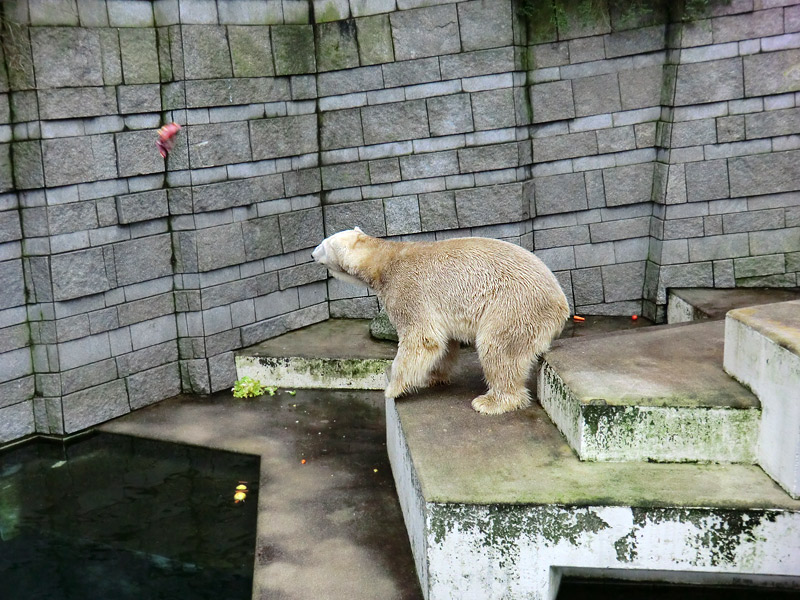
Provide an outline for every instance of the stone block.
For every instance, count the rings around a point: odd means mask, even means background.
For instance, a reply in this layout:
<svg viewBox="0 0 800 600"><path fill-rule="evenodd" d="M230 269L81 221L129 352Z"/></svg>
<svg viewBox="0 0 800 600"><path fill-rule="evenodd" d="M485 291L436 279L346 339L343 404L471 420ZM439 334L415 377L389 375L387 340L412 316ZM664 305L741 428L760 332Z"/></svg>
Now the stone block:
<svg viewBox="0 0 800 600"><path fill-rule="evenodd" d="M422 231L437 231L449 229L454 229L458 227L458 222L455 203L455 193L451 191L437 192L419 195L418 199L421 227Z"/></svg>
<svg viewBox="0 0 800 600"><path fill-rule="evenodd" d="M313 208L307 210L295 211L283 214L279 216L281 236L284 252L291 252L307 248L312 248L319 244L325 236L322 212L322 208Z"/></svg>
<svg viewBox="0 0 800 600"><path fill-rule="evenodd" d="M174 355L174 342L177 337L176 321L174 315L170 314L165 316L137 323L130 326L130 331L132 342L132 346L135 351L140 351L141 349L159 345L167 346L165 342L173 342L168 348ZM158 354L160 356L163 350L159 349Z"/></svg>
<svg viewBox="0 0 800 600"><path fill-rule="evenodd" d="M84 202L76 202L60 205L51 206L47 208L47 217L49 232L52 235L56 235L90 229L96 228L98 224L95 202L91 201Z"/></svg>
<svg viewBox="0 0 800 600"><path fill-rule="evenodd" d="M666 41L665 37L666 29L663 25L641 28L612 33L604 38L606 53L606 58L614 58L658 51L665 49Z"/></svg>
<svg viewBox="0 0 800 600"><path fill-rule="evenodd" d="M273 65L269 26L228 26L228 40L230 47L231 59L234 77L270 77L275 74Z"/></svg>
<svg viewBox="0 0 800 600"><path fill-rule="evenodd" d="M638 261L601 267L605 298L605 302L616 302L626 300L638 300L642 298L646 262Z"/></svg>
<svg viewBox="0 0 800 600"><path fill-rule="evenodd" d="M579 40L572 40L569 42L555 42L535 45L531 48L532 58L532 66L536 69L540 69L561 66L570 64L570 48L573 42Z"/></svg>
<svg viewBox="0 0 800 600"><path fill-rule="evenodd" d="M15 142L12 146L12 150L15 184L18 190L44 187L44 179L43 160L41 143L38 141L31 141L27 142Z"/></svg>
<svg viewBox="0 0 800 600"><path fill-rule="evenodd" d="M459 227L474 227L494 224L518 222L529 218L529 206L522 193L522 184L513 184L490 186L458 190L455 193L456 211Z"/></svg>
<svg viewBox="0 0 800 600"><path fill-rule="evenodd" d="M359 58L362 65L373 65L383 63L391 63L394 59L394 53L389 16L384 14L356 19Z"/></svg>
<svg viewBox="0 0 800 600"><path fill-rule="evenodd" d="M390 17L395 53L395 59L399 61L455 53L461 49L457 11L454 5L449 4L390 13Z"/></svg>
<svg viewBox="0 0 800 600"><path fill-rule="evenodd" d="M729 197L727 164L723 158L719 160L707 161L686 164L685 169L688 202L695 202Z"/></svg>
<svg viewBox="0 0 800 600"><path fill-rule="evenodd" d="M613 242L604 242L606 243L578 245L574 246L575 258L575 263L578 268L592 267L615 264L616 260Z"/></svg>
<svg viewBox="0 0 800 600"><path fill-rule="evenodd" d="M145 84L143 85L131 85L121 86L118 88L119 102L119 109L120 113L125 114L151 112L157 112L161 111L161 97L159 84ZM95 114L113 114L110 112L99 112Z"/></svg>
<svg viewBox="0 0 800 600"><path fill-rule="evenodd" d="M22 235L19 212L15 210L6 211L0 212L0 244L21 239Z"/></svg>
<svg viewBox="0 0 800 600"><path fill-rule="evenodd" d="M107 0L107 4L109 23L112 27L151 27L154 23L154 15L152 2L130 2L126 0Z"/></svg>
<svg viewBox="0 0 800 600"><path fill-rule="evenodd" d="M25 291L23 277L22 262L19 259L0 262L0 289L4 291L0 296L0 310L23 305L25 302Z"/></svg>
<svg viewBox="0 0 800 600"><path fill-rule="evenodd" d="M237 180L195 186L192 193L195 212L215 211L238 206L246 206L283 197L284 193L282 174L276 174Z"/></svg>
<svg viewBox="0 0 800 600"><path fill-rule="evenodd" d="M228 0L217 5L220 24L257 25L279 24L283 22L283 14L281 2L262 2L258 0Z"/></svg>
<svg viewBox="0 0 800 600"><path fill-rule="evenodd" d="M172 273L171 259L172 255L170 234L162 234L114 244L114 262L116 269L116 276L118 285L127 285L167 276Z"/></svg>
<svg viewBox="0 0 800 600"><path fill-rule="evenodd" d="M533 117L533 123L541 123L574 118L576 114L573 99L573 90L571 81L558 81L533 85L530 92Z"/></svg>
<svg viewBox="0 0 800 600"><path fill-rule="evenodd" d="M205 272L245 262L245 251L241 225L236 223L213 227L197 231L196 235L198 268L201 272Z"/></svg>
<svg viewBox="0 0 800 600"><path fill-rule="evenodd" d="M80 88L44 89L38 91L38 101L40 109L41 119L63 119L116 114L117 110L117 98L113 87L86 87ZM35 103L37 99L31 98ZM160 101L159 106L156 110L160 110Z"/></svg>
<svg viewBox="0 0 800 600"><path fill-rule="evenodd" d="M772 231L762 231L752 232L748 234L750 241L750 254L755 255L776 254L791 253L800 251L800 227L793 227ZM744 234L733 234L736 235L746 235Z"/></svg>
<svg viewBox="0 0 800 600"><path fill-rule="evenodd" d="M384 200L384 209L386 224L387 235L392 236L421 232L420 211L417 196L412 195L388 198Z"/></svg>
<svg viewBox="0 0 800 600"><path fill-rule="evenodd" d="M731 213L722 215L724 233L737 233L753 231L780 229L784 228L784 209L774 209Z"/></svg>
<svg viewBox="0 0 800 600"><path fill-rule="evenodd" d="M597 140L594 131L542 138L533 139L533 155L536 163L552 161L597 154L598 150Z"/></svg>
<svg viewBox="0 0 800 600"><path fill-rule="evenodd" d="M459 164L456 151L451 151L439 152L405 156L400 158L400 164L403 180L451 175L459 172Z"/></svg>
<svg viewBox="0 0 800 600"><path fill-rule="evenodd" d="M600 267L594 267L585 269L577 269L571 272L572 280L572 289L574 296L574 301L576 305L598 304L603 302L604 297L602 271Z"/></svg>
<svg viewBox="0 0 800 600"><path fill-rule="evenodd" d="M361 109L365 144L376 144L428 137L429 133L428 124L428 119L425 100L410 101L365 107Z"/></svg>
<svg viewBox="0 0 800 600"><path fill-rule="evenodd" d="M320 116L321 123L320 134L321 150L327 150L364 145L364 141L361 121L360 108L343 110L323 112Z"/></svg>
<svg viewBox="0 0 800 600"><path fill-rule="evenodd" d="M434 136L447 135L469 132L473 130L472 114L469 94L456 94L432 98L427 100L427 104L430 129L430 134Z"/></svg>
<svg viewBox="0 0 800 600"><path fill-rule="evenodd" d="M254 160L259 160L304 154L318 151L317 126L317 115L311 115L300 115L250 121L251 140Z"/></svg>
<svg viewBox="0 0 800 600"><path fill-rule="evenodd" d="M177 361L163 366L128 377L127 382L131 409L135 410L181 393L181 380Z"/></svg>
<svg viewBox="0 0 800 600"><path fill-rule="evenodd" d="M649 216L627 219L623 219L590 224L591 237L591 241L595 243L614 240L619 240L643 237L649 236L650 220Z"/></svg>
<svg viewBox="0 0 800 600"><path fill-rule="evenodd" d="M800 189L800 179L796 176L798 162L800 158L800 150L777 152L767 154L728 158L728 168L730 180L730 192L732 197L742 197L785 192Z"/></svg>
<svg viewBox="0 0 800 600"><path fill-rule="evenodd" d="M109 135L59 138L42 140L42 149L45 180L48 186L52 187L112 178L116 177L117 166L113 143L113 137Z"/></svg>
<svg viewBox="0 0 800 600"><path fill-rule="evenodd" d="M366 297L362 298L352 298L332 301L330 304L330 314L331 318L359 319L371 319L377 315L379 311L377 298L373 297Z"/></svg>
<svg viewBox="0 0 800 600"><path fill-rule="evenodd" d="M735 278L759 277L778 274L783 274L785 271L785 258L783 254L752 257L738 258L733 260Z"/></svg>
<svg viewBox="0 0 800 600"><path fill-rule="evenodd" d="M320 73L317 78L317 88L320 96L330 96L382 89L383 85L382 69L378 66L370 66L341 71Z"/></svg>
<svg viewBox="0 0 800 600"><path fill-rule="evenodd" d="M512 24L513 20L511 1L507 0L492 1L488 0L473 0L458 4L458 20L460 27L462 50L467 51L511 45L513 40Z"/></svg>
<svg viewBox="0 0 800 600"><path fill-rule="evenodd" d="M98 86L103 85L102 63L99 37L97 30L72 27L37 27L31 29L31 44L34 64L36 69L36 84L39 89L65 87ZM33 87L27 84L23 89Z"/></svg>
<svg viewBox="0 0 800 600"><path fill-rule="evenodd" d="M747 139L791 135L796 135L800 130L800 108L790 108L788 109L767 111L759 113L750 114L738 118L744 118Z"/></svg>
<svg viewBox="0 0 800 600"><path fill-rule="evenodd" d="M770 10L762 10L744 14L720 17L712 20L714 44L718 44L732 41L745 40L783 34L783 11L779 8Z"/></svg>
<svg viewBox="0 0 800 600"><path fill-rule="evenodd" d="M153 132L149 130L135 131L123 132L115 134L116 147L119 158L118 168L120 177L128 177L160 172L164 172L164 161L157 152L153 152L154 141ZM80 140L84 143L76 152L83 151L85 154L85 140Z"/></svg>
<svg viewBox="0 0 800 600"><path fill-rule="evenodd" d="M183 56L185 75L187 79L207 79L231 77L233 75L230 51L225 27L214 25L182 25L181 30L183 49Z"/></svg>
<svg viewBox="0 0 800 600"><path fill-rule="evenodd" d="M55 301L62 301L98 293L108 290L111 286L106 270L102 248L92 248L53 256L51 259L54 297Z"/></svg>
<svg viewBox="0 0 800 600"><path fill-rule="evenodd" d="M314 33L311 25L284 25L284 26L272 28L272 41L275 64L275 71L277 76L311 73L316 72L316 62L314 50Z"/></svg>
<svg viewBox="0 0 800 600"><path fill-rule="evenodd" d="M227 352L208 358L211 387L212 392L224 390L232 387L237 377L233 352ZM296 4L307 6L307 2L299 2ZM257 341L263 341L264 338Z"/></svg>
<svg viewBox="0 0 800 600"><path fill-rule="evenodd" d="M488 130L515 126L515 115L513 90L509 88L471 93L472 115L475 130Z"/></svg>
<svg viewBox="0 0 800 600"><path fill-rule="evenodd" d="M653 182L653 163L642 163L602 170L607 206L618 206L651 201Z"/></svg>
<svg viewBox="0 0 800 600"><path fill-rule="evenodd" d="M283 174L286 197L297 196L315 193L321 191L321 178L319 169L315 168L310 168L297 171L291 171Z"/></svg>
<svg viewBox="0 0 800 600"><path fill-rule="evenodd" d="M635 135L633 126L629 125L628 126L597 130L597 152L602 154L606 153L619 152L633 149L637 147L637 141ZM590 151L584 154L592 154Z"/></svg>
<svg viewBox="0 0 800 600"><path fill-rule="evenodd" d="M248 124L244 122L235 122L204 125L190 125L187 129L190 164L191 168L201 168L249 161L251 157Z"/></svg>
<svg viewBox="0 0 800 600"><path fill-rule="evenodd" d="M534 231L534 246L537 250L555 247L569 246L573 246L581 244L586 244L590 242L590 233L588 225L575 225L566 227L559 227L548 229L540 229Z"/></svg>
<svg viewBox="0 0 800 600"><path fill-rule="evenodd" d="M118 196L116 200L117 211L119 223L124 224L164 217L168 216L167 190L163 189Z"/></svg>
<svg viewBox="0 0 800 600"><path fill-rule="evenodd" d="M695 262L733 258L748 256L750 254L748 234L743 233L719 235L718 236L702 237L689 239L689 253L690 261Z"/></svg>
<svg viewBox="0 0 800 600"><path fill-rule="evenodd" d="M33 405L33 401L26 401L10 405L4 408L0 409L0 443L10 442L35 433L35 427Z"/></svg>
<svg viewBox="0 0 800 600"><path fill-rule="evenodd" d="M519 155L516 143L509 143L460 149L458 152L461 173L472 172L488 171L490 170L511 168L519 166Z"/></svg>
<svg viewBox="0 0 800 600"><path fill-rule="evenodd" d="M368 166L367 162L355 162L321 167L322 186L324 190L355 187L369 184Z"/></svg>
<svg viewBox="0 0 800 600"><path fill-rule="evenodd" d="M155 29L149 28L124 28L119 31L122 71L125 84L136 84L159 83L160 75Z"/></svg>
<svg viewBox="0 0 800 600"><path fill-rule="evenodd" d="M382 199L371 199L334 205L324 207L325 232L326 236L358 226L369 235L381 237L386 236L386 230Z"/></svg>
<svg viewBox="0 0 800 600"><path fill-rule="evenodd" d="M673 123L672 128L672 134L670 140L670 144L672 148L710 144L716 144L716 121L712 118Z"/></svg>
<svg viewBox="0 0 800 600"><path fill-rule="evenodd" d="M675 105L679 106L713 102L741 98L744 92L743 83L742 58L734 58L689 64L678 65L677 78L675 89Z"/></svg>
<svg viewBox="0 0 800 600"><path fill-rule="evenodd" d="M716 118L717 140L720 143L726 143L745 140L745 117L742 115L734 115L732 116Z"/></svg>
<svg viewBox="0 0 800 600"><path fill-rule="evenodd" d="M277 216L269 216L261 218L249 220L242 223L242 236L246 261L257 260L282 253L281 237Z"/></svg>
<svg viewBox="0 0 800 600"><path fill-rule="evenodd" d="M345 20L332 22L318 23L315 28L316 48L317 56L316 60L317 68L320 72L353 68L359 66L359 53L356 38L356 27L353 20Z"/></svg>
<svg viewBox="0 0 800 600"><path fill-rule="evenodd" d="M324 281L328 276L327 268L315 262L310 262L281 270L278 274L280 290L283 290L304 285L318 281Z"/></svg>
<svg viewBox="0 0 800 600"><path fill-rule="evenodd" d="M386 88L419 84L441 80L439 59L435 57L415 60L391 63L383 65L382 70Z"/></svg>
<svg viewBox="0 0 800 600"><path fill-rule="evenodd" d="M620 90L616 72L610 74L581 78L572 80L572 91L574 96L575 110L576 117L614 112L621 110Z"/></svg>
<svg viewBox="0 0 800 600"><path fill-rule="evenodd" d="M579 173L548 176L534 178L534 193L536 212L538 216L588 209L586 191L583 175Z"/></svg>

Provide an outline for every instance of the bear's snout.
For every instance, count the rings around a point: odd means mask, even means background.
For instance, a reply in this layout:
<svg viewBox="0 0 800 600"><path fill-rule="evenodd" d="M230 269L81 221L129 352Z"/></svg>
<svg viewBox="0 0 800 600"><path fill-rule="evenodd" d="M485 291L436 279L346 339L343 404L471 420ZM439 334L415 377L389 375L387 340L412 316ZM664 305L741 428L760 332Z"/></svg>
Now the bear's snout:
<svg viewBox="0 0 800 600"><path fill-rule="evenodd" d="M324 265L325 263L326 253L324 241L322 244L318 245L312 253L312 258L317 262Z"/></svg>

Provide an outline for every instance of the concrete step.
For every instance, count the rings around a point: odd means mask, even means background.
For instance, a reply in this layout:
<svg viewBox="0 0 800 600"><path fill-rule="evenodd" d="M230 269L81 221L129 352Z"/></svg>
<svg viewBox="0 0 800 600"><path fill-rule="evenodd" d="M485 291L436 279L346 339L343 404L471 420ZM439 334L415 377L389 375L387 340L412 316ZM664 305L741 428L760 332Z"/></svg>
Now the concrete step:
<svg viewBox="0 0 800 600"><path fill-rule="evenodd" d="M470 400L483 384L473 356L467 356L456 376L456 384L387 403L387 448L421 584L427 600L460 598L553 600L562 574L701 583L764 583L800 586L800 501L793 500L758 467L747 465L581 462L539 406L489 418L470 409Z"/></svg>
<svg viewBox="0 0 800 600"><path fill-rule="evenodd" d="M250 376L265 385L286 388L381 390L386 386L386 372L396 352L396 344L373 339L369 334L369 320L331 319L320 323L288 333L238 352L235 358L237 377Z"/></svg>
<svg viewBox="0 0 800 600"><path fill-rule="evenodd" d="M762 414L758 450L758 461L762 468L794 497L800 497L800 300L738 309L729 312L726 318L724 365L725 370L752 390L758 397L762 406Z"/></svg>
<svg viewBox="0 0 800 600"><path fill-rule="evenodd" d="M538 382L538 400L581 459L591 461L724 462L753 464L756 460L760 412L759 400L723 371L724 321L658 327L572 340L558 340L545 356Z"/></svg>
<svg viewBox="0 0 800 600"><path fill-rule="evenodd" d="M738 308L800 299L800 289L796 288L779 289L775 288L747 288L725 289L701 288L674 288L669 291L667 311L667 322L671 324L708 319L713 320L723 320L728 311Z"/></svg>

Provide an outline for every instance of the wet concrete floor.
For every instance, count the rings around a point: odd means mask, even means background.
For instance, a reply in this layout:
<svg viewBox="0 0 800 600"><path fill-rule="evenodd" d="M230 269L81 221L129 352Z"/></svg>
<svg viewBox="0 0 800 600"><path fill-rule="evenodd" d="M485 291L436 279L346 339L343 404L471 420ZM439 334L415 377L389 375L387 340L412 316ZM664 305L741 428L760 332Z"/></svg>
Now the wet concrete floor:
<svg viewBox="0 0 800 600"><path fill-rule="evenodd" d="M207 398L181 396L132 413L102 426L101 430L261 455L259 509L253 595L255 600L306 600L313 597L334 600L383 599L416 600L422 598L387 456L385 444L384 400L380 392L297 390L294 396L282 389L276 395L250 399L233 399L228 391Z"/></svg>

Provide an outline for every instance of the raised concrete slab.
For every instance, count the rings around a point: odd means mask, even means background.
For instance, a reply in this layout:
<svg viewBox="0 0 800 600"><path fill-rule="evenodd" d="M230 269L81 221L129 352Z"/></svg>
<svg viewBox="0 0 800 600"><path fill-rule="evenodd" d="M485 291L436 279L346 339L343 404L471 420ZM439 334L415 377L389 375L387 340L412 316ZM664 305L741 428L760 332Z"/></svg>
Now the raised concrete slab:
<svg viewBox="0 0 800 600"><path fill-rule="evenodd" d="M800 300L738 309L729 312L726 319L724 363L725 370L752 390L762 402L762 415L758 449L758 460L763 469L768 473L795 498L800 497Z"/></svg>
<svg viewBox="0 0 800 600"><path fill-rule="evenodd" d="M648 577L673 581L738 582L768 581L800 587L800 549L800 502L791 499L760 468L747 465L621 463L580 462L539 406L490 418L471 411L469 401L482 384L473 356L468 356L455 376L456 384L387 403L387 446L422 587L427 599L555 599L561 574L613 573L618 577Z"/></svg>
<svg viewBox="0 0 800 600"><path fill-rule="evenodd" d="M760 411L758 399L748 390L729 377L723 370L724 323L716 321L678 326L653 327L645 331L625 332L575 340L559 340L545 356L538 383L539 401L582 460L600 461L717 462L755 463Z"/></svg>
<svg viewBox="0 0 800 600"><path fill-rule="evenodd" d="M330 320L288 333L240 351L235 358L237 377L250 376L266 385L284 388L352 389L357 390L383 390L386 384L386 369L390 366L396 352L396 343L373 339L369 333L369 320L358 320L330 319Z"/></svg>
<svg viewBox="0 0 800 600"><path fill-rule="evenodd" d="M800 289L795 288L783 289L738 288L734 289L680 288L670 289L667 310L667 322L670 324L709 319L714 320L724 319L727 312L736 308L788 301L800 299Z"/></svg>

